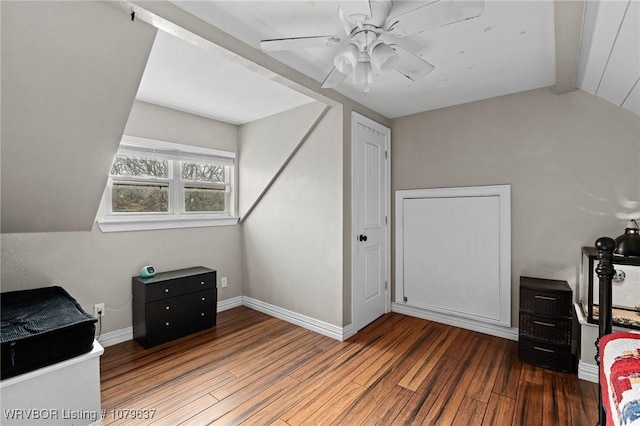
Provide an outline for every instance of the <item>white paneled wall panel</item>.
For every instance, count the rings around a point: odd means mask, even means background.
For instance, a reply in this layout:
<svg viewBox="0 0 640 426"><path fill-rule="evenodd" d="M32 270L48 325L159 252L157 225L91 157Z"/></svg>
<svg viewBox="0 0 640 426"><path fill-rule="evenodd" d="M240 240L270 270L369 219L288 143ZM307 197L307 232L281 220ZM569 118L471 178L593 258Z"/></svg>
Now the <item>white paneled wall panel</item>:
<svg viewBox="0 0 640 426"><path fill-rule="evenodd" d="M499 231L498 220L499 202L498 197L462 197L458 198L441 198L409 199L404 201L404 224L405 228L404 251L405 295L411 304L416 303L494 320L498 320L499 306L498 300L499 288Z"/></svg>
<svg viewBox="0 0 640 426"><path fill-rule="evenodd" d="M396 301L420 309L502 326L510 326L511 279L510 274L510 188L505 185L483 187L451 188L397 191L396 198Z"/></svg>

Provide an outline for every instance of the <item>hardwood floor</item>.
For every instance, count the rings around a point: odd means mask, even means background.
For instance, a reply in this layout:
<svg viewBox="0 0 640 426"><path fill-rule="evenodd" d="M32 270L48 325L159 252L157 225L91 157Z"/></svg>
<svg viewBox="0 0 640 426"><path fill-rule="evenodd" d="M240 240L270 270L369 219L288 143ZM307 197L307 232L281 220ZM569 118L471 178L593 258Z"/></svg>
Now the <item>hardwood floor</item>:
<svg viewBox="0 0 640 426"><path fill-rule="evenodd" d="M521 363L518 358L516 342L394 313L385 315L345 342L340 342L244 307L218 313L218 327L146 350L132 341L108 347L101 359L101 386L102 406L106 414L104 423L110 425L150 424L159 425L243 424L252 425L393 425L414 424L437 425L595 425L597 418L597 386L573 375L553 372Z"/></svg>

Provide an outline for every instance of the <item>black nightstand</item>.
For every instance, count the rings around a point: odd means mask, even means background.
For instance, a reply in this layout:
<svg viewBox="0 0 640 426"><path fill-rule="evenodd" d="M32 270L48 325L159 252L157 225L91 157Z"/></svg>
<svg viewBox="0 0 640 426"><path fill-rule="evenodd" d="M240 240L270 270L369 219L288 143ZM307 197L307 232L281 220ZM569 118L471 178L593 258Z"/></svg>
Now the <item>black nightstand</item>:
<svg viewBox="0 0 640 426"><path fill-rule="evenodd" d="M133 338L146 348L157 345L216 325L217 304L216 271L203 267L195 267L184 269L159 273L150 278L132 277L133 295Z"/></svg>
<svg viewBox="0 0 640 426"><path fill-rule="evenodd" d="M572 321L573 309L572 290L566 281L551 280L527 277L521 277L520 282L519 339L519 358L524 362L541 367L564 372L574 372L576 363L572 353Z"/></svg>

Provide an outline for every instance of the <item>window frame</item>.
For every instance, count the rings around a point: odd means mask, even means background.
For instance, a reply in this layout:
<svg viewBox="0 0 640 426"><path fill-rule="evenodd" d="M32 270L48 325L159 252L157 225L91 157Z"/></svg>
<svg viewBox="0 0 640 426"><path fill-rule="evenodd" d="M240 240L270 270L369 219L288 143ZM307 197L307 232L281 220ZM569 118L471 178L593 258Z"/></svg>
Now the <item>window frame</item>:
<svg viewBox="0 0 640 426"><path fill-rule="evenodd" d="M238 224L238 219L235 215L235 153L232 152L124 135L114 159L119 155L156 159L167 159L169 169L167 178L124 176L109 176L102 200L101 217L97 222L102 232L108 232L217 226ZM168 212L112 212L112 194L114 183L147 184L157 183L168 186ZM185 210L185 188L209 188L225 190L225 211L217 212L197 212ZM182 179L182 162L214 164L222 165L225 169L225 182L202 182Z"/></svg>

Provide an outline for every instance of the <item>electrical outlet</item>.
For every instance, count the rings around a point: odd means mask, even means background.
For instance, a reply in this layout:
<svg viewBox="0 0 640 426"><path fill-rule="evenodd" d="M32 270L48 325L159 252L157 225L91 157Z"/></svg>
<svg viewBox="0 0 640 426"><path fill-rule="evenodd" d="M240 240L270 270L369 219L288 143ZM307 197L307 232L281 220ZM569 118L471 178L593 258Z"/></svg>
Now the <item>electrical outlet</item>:
<svg viewBox="0 0 640 426"><path fill-rule="evenodd" d="M227 277L222 277L221 280L221 286L222 288L226 288L228 284L227 281Z"/></svg>
<svg viewBox="0 0 640 426"><path fill-rule="evenodd" d="M104 302L99 304L95 304L94 307L94 316L97 317L104 317L106 314Z"/></svg>

